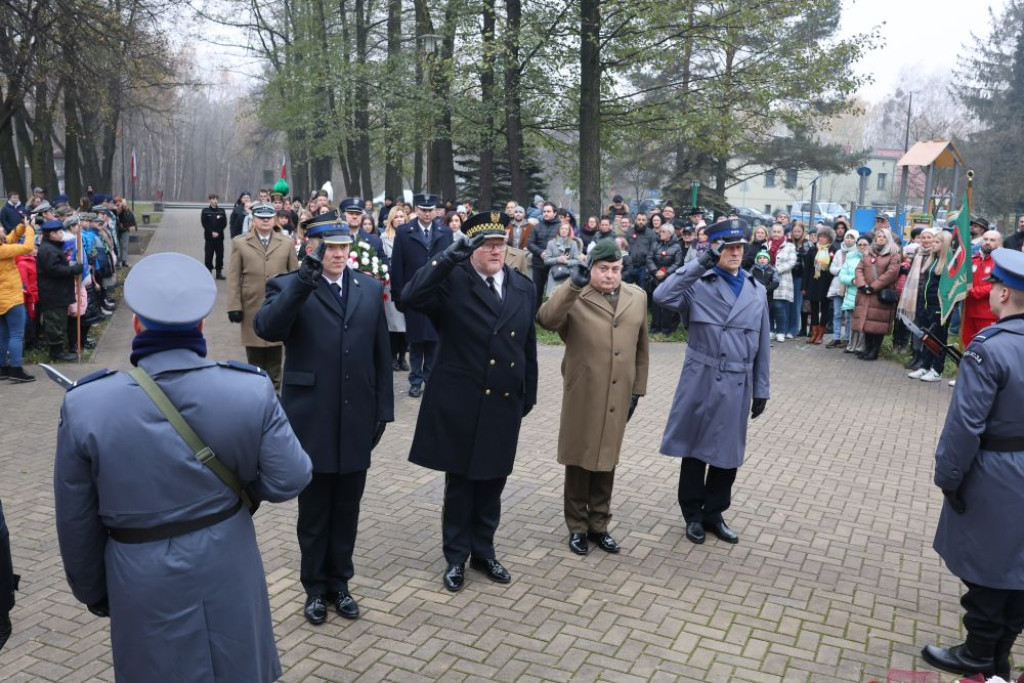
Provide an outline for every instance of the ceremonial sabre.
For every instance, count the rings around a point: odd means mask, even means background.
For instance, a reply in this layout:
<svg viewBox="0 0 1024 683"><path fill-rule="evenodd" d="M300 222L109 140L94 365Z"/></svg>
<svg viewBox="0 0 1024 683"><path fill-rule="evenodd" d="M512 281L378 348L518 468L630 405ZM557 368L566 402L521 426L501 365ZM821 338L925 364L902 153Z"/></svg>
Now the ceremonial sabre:
<svg viewBox="0 0 1024 683"><path fill-rule="evenodd" d="M962 353L954 346L947 343L940 342L933 334L918 327L900 311L899 317L911 333L920 340L923 345L931 352L936 355L942 355L947 356L958 366L962 358Z"/></svg>
<svg viewBox="0 0 1024 683"><path fill-rule="evenodd" d="M39 366L53 382L61 386L64 390L68 390L74 386L75 382L70 379L48 364L44 364L40 363Z"/></svg>

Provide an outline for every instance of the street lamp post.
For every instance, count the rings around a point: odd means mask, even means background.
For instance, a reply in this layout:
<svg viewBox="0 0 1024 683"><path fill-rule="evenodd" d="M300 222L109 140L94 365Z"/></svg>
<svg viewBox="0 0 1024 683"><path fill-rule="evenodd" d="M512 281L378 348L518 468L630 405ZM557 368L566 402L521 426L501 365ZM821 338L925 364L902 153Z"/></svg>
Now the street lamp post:
<svg viewBox="0 0 1024 683"><path fill-rule="evenodd" d="M426 33L419 36L420 43L425 54L425 80L432 96L435 90L435 67L436 56L441 44L441 36L433 33ZM430 193L439 188L432 187L438 181L438 164L436 139L430 139L427 145L427 157L426 161L423 188ZM435 136L433 122L430 129L430 135Z"/></svg>

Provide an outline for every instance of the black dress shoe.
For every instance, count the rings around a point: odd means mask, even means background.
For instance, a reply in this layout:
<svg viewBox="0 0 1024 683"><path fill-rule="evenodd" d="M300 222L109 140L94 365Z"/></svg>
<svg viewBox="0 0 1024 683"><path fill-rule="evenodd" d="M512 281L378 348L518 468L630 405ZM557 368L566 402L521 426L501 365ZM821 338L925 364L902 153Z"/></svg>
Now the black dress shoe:
<svg viewBox="0 0 1024 683"><path fill-rule="evenodd" d="M716 536L720 539L728 543L734 544L738 543L738 535L730 529L724 521L721 521L716 523L708 525L708 529Z"/></svg>
<svg viewBox="0 0 1024 683"><path fill-rule="evenodd" d="M968 676L980 673L987 677L994 676L995 662L994 657L982 658L977 658L968 651L965 643L948 648L941 648L931 645L926 646L922 651L922 657L930 665L941 670L951 673Z"/></svg>
<svg viewBox="0 0 1024 683"><path fill-rule="evenodd" d="M336 610L341 617L348 619L355 619L359 617L360 613L358 605L346 589L339 591L335 600L335 606Z"/></svg>
<svg viewBox="0 0 1024 683"><path fill-rule="evenodd" d="M701 522L689 522L686 526L686 538L696 544L703 544L706 538L704 528Z"/></svg>
<svg viewBox="0 0 1024 683"><path fill-rule="evenodd" d="M510 583L512 578L509 572L495 559L490 559L480 560L473 557L470 561L470 567L486 574L491 580L496 582L506 584Z"/></svg>
<svg viewBox="0 0 1024 683"><path fill-rule="evenodd" d="M311 595L307 597L304 611L304 615L308 622L314 625L320 625L326 620L327 612L327 604L323 595Z"/></svg>
<svg viewBox="0 0 1024 683"><path fill-rule="evenodd" d="M423 392L423 388L422 385L411 385L408 394L410 397L417 398L421 396Z"/></svg>
<svg viewBox="0 0 1024 683"><path fill-rule="evenodd" d="M446 589L452 592L459 592L464 586L465 575L464 570L464 564L449 564L443 576L443 582Z"/></svg>
<svg viewBox="0 0 1024 683"><path fill-rule="evenodd" d="M581 533L571 533L569 538L568 545L572 552L579 555L587 555L589 551L589 546L587 536Z"/></svg>
<svg viewBox="0 0 1024 683"><path fill-rule="evenodd" d="M602 532L598 533L592 533L588 534L588 539L596 543L604 552L615 554L620 552L620 545L606 532Z"/></svg>
<svg viewBox="0 0 1024 683"><path fill-rule="evenodd" d="M11 635L12 633L12 625L10 619L9 613L5 613L0 619L0 650L2 650L5 644Z"/></svg>

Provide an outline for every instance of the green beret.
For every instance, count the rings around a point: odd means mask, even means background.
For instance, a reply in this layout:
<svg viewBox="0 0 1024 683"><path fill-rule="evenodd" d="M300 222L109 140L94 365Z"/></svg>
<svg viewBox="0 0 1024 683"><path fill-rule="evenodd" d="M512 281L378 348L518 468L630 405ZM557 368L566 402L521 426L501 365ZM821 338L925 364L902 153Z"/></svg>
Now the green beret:
<svg viewBox="0 0 1024 683"><path fill-rule="evenodd" d="M609 261L613 262L622 260L622 255L614 240L608 239L600 239L593 247L588 255L588 260L592 263L599 261Z"/></svg>

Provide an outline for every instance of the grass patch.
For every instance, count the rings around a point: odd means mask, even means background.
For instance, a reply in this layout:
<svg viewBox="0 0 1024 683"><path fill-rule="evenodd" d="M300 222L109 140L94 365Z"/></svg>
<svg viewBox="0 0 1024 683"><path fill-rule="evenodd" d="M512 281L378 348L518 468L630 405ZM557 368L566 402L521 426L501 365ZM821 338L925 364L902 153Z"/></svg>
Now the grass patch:
<svg viewBox="0 0 1024 683"><path fill-rule="evenodd" d="M51 363L49 349L45 347L41 340L37 340L35 348L30 349L26 348L23 355L23 364ZM90 327L88 336L98 342L113 318L109 317ZM120 303L122 298L122 288L120 284L126 276L126 271L119 270L119 284L115 287L107 290L107 297ZM85 363L90 361L95 350L99 348L98 343L95 349L82 349L82 362Z"/></svg>
<svg viewBox="0 0 1024 683"><path fill-rule="evenodd" d="M902 349L898 349L893 347L891 334L884 339L880 353L880 357L904 365L912 358L913 354L912 349L910 345ZM942 376L951 379L956 377L957 366L951 360L947 359L944 365ZM954 346L959 346L960 339L959 335L950 334L948 338L948 343ZM913 334L908 336L912 338Z"/></svg>

